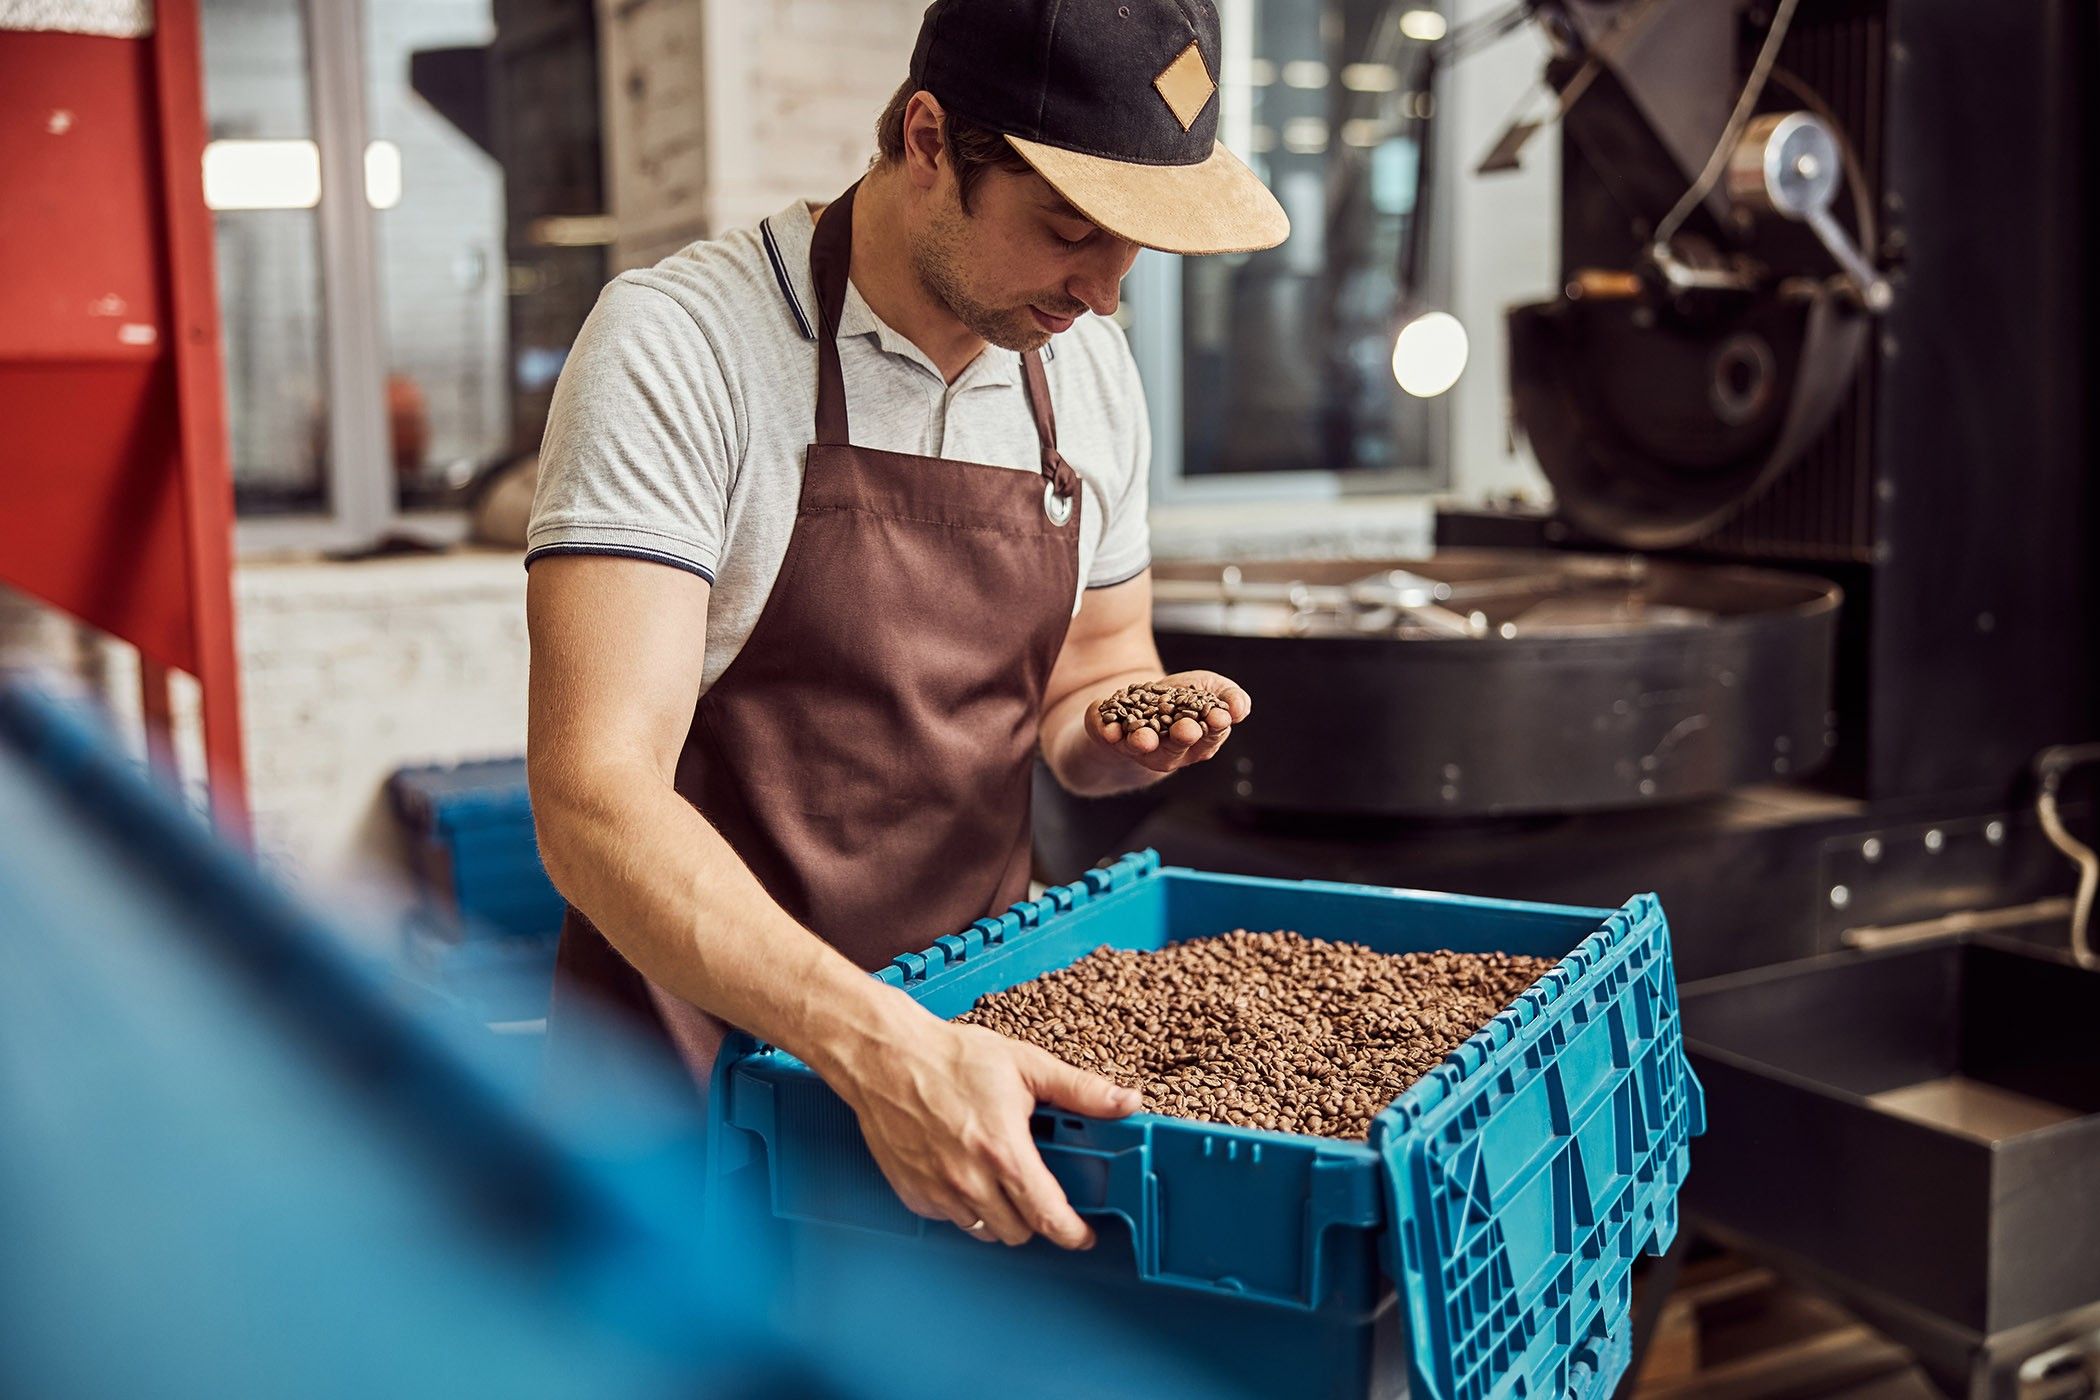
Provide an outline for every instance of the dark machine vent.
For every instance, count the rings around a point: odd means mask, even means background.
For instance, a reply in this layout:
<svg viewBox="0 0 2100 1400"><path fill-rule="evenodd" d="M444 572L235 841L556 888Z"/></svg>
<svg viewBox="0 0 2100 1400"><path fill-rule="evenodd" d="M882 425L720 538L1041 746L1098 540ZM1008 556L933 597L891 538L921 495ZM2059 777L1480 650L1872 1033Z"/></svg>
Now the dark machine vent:
<svg viewBox="0 0 2100 1400"><path fill-rule="evenodd" d="M1830 425L1777 482L1699 546L1701 552L1740 558L1837 563L1872 563L1876 538L1874 504L1879 346L1868 351L1856 384ZM1822 0L1802 6L1782 47L1779 69L1822 99L1857 149L1876 212L1882 212L1888 31L1887 0ZM1767 106L1798 100L1776 79ZM1754 55L1761 24L1741 48L1745 64ZM1840 212L1850 227L1850 193L1840 195Z"/></svg>

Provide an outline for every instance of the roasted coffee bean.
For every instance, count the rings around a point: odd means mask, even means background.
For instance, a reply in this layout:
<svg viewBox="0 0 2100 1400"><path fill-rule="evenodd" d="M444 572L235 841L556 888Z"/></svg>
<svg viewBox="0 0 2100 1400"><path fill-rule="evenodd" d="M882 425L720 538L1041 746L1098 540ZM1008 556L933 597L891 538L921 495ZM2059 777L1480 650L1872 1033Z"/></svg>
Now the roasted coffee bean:
<svg viewBox="0 0 2100 1400"><path fill-rule="evenodd" d="M1348 1139L1366 1138L1373 1118L1554 965L1553 960L1498 953L1381 954L1358 944L1238 929L1147 953L1101 947L1070 966L986 997L960 1019L1020 1039L1144 1093L1148 1110L1212 1122Z"/></svg>
<svg viewBox="0 0 2100 1400"><path fill-rule="evenodd" d="M1174 686L1162 681L1140 683L1125 687L1100 704L1100 714L1103 724L1120 724L1125 735L1137 728L1151 728L1162 735L1181 719L1189 719L1201 726L1212 709L1229 710L1220 696L1195 687Z"/></svg>

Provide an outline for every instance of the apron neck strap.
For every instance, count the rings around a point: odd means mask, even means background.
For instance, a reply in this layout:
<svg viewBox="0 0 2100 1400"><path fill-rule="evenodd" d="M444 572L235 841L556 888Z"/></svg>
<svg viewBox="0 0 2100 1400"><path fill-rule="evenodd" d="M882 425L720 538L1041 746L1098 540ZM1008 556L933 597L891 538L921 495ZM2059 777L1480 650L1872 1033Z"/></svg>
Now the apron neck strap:
<svg viewBox="0 0 2100 1400"><path fill-rule="evenodd" d="M815 442L845 446L850 440L842 370L836 338L847 290L851 251L852 208L859 181L820 213L813 233L810 257L818 311L819 382L815 421Z"/></svg>
<svg viewBox="0 0 2100 1400"><path fill-rule="evenodd" d="M1076 474L1057 450L1054 413L1043 362L1039 352L1030 350L1021 356L1025 389L1037 430L1042 474L1053 484L1060 496L1070 498L1077 486Z"/></svg>
<svg viewBox="0 0 2100 1400"><path fill-rule="evenodd" d="M815 418L815 442L848 446L850 439L847 406L837 339L848 286L852 241L852 212L858 181L819 214L812 238L810 259L818 309L819 384ZM1021 356L1025 388L1038 434L1042 473L1066 497L1076 488L1076 474L1057 451L1054 416L1046 376L1039 352L1031 351Z"/></svg>

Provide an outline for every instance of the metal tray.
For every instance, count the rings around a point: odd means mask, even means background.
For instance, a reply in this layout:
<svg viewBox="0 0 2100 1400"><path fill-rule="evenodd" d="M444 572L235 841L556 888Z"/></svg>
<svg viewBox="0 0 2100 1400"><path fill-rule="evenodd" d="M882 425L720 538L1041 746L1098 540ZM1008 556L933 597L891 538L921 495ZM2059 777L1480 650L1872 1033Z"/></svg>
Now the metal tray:
<svg viewBox="0 0 2100 1400"><path fill-rule="evenodd" d="M2100 974L2033 947L1978 936L1864 954L1843 954L1690 984L1681 995L1687 1049L1708 1094L1711 1130L1697 1151L1684 1203L1704 1223L1812 1266L1879 1317L1911 1317L1926 1331L1982 1339L2100 1304Z"/></svg>

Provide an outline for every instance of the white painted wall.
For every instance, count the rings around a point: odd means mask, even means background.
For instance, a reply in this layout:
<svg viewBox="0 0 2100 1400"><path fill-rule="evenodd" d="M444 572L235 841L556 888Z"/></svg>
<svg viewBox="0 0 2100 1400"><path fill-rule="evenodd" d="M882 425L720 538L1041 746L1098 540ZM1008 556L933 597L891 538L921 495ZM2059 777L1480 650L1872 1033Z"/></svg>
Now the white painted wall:
<svg viewBox="0 0 2100 1400"><path fill-rule="evenodd" d="M874 123L887 99L906 76L924 0L697 0L706 10L710 229L719 231L755 222L798 197L829 200L858 178L874 154Z"/></svg>
<svg viewBox="0 0 2100 1400"><path fill-rule="evenodd" d="M260 846L308 878L339 884L395 862L399 842L381 790L388 775L402 765L518 755L524 750L527 664L521 556L509 551L464 550L440 556L361 562L290 561L242 566L236 580L236 599L245 701L245 746Z"/></svg>

